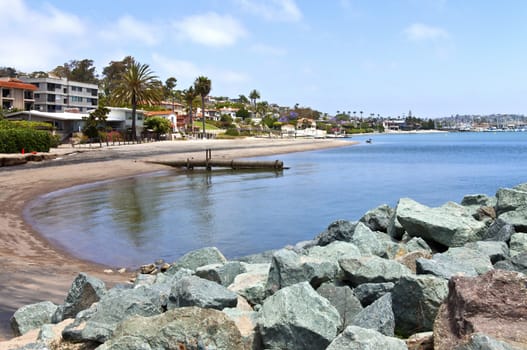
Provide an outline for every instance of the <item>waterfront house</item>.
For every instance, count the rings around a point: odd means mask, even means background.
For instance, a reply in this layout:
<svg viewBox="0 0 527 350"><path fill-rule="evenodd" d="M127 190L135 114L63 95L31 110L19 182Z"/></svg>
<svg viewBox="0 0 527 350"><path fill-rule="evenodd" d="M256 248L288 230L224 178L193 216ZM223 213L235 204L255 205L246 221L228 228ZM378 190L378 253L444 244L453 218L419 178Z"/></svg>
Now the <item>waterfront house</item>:
<svg viewBox="0 0 527 350"><path fill-rule="evenodd" d="M32 109L35 101L34 98L34 91L38 89L34 85L26 83L18 79L5 77L6 78L0 78L0 108L6 111L15 109L22 110L28 110Z"/></svg>

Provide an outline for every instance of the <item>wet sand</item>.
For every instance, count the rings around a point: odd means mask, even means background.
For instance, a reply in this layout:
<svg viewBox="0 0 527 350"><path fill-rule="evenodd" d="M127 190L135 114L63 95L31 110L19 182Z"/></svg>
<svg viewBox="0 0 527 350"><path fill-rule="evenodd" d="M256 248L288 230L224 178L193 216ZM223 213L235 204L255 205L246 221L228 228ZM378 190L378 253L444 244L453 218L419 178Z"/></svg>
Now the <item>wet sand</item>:
<svg viewBox="0 0 527 350"><path fill-rule="evenodd" d="M164 165L151 164L144 161L179 160L190 158L205 158L205 149L212 149L212 158L223 159L235 159L348 146L354 143L345 140L280 139L246 139L242 140L213 140L167 141L134 145L82 148L61 147L50 152L58 155L56 159L37 163L33 162L24 165L0 168L0 207L2 212L0 222L0 341L12 338L9 320L13 313L22 306L29 304L48 300L58 304L62 303L73 280L79 272L85 272L101 279L110 286L120 283L125 283L134 275L133 271L122 273L104 271L113 268L81 260L54 246L44 239L24 221L22 213L27 203L40 195L76 185L98 181L132 176L166 169ZM76 230L73 219L72 230Z"/></svg>

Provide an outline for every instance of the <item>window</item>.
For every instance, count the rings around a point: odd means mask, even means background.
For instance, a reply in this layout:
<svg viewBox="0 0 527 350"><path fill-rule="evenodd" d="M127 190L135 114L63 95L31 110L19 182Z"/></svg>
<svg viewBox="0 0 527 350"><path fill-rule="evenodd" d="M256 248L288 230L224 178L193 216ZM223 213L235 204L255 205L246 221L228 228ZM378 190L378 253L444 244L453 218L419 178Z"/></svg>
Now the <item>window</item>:
<svg viewBox="0 0 527 350"><path fill-rule="evenodd" d="M79 96L71 96L70 99L71 102L83 102L83 98Z"/></svg>

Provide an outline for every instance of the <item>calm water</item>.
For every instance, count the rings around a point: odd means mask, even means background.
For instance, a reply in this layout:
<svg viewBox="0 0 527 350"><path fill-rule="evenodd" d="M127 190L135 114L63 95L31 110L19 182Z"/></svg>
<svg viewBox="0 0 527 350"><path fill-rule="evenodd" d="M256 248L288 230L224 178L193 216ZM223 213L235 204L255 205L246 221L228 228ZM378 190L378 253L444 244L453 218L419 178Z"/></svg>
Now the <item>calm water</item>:
<svg viewBox="0 0 527 350"><path fill-rule="evenodd" d="M387 135L372 136L373 143L322 151L289 154L266 158L283 160L291 168L280 173L258 172L235 173L228 171L186 174L173 170L122 180L78 187L50 194L38 200L25 212L34 227L51 240L82 258L114 266L134 267L161 258L171 262L190 250L206 246L216 246L229 258L250 254L312 238L336 219L357 220L368 210L384 203L395 206L400 197L410 197L428 206L438 206L450 200L459 202L465 194L482 193L493 195L499 187L509 187L527 181L527 133L453 133L449 134ZM355 137L358 142L369 137Z"/></svg>

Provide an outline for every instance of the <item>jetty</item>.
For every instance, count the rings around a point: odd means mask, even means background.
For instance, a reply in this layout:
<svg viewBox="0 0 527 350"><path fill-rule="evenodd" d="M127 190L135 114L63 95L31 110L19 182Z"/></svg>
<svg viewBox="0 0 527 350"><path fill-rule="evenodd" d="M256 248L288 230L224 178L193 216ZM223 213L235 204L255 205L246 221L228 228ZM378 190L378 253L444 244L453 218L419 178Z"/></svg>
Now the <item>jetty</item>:
<svg viewBox="0 0 527 350"><path fill-rule="evenodd" d="M199 167L204 168L207 170L211 170L214 168L229 168L233 170L275 170L273 171L288 169L284 165L283 161L277 160L270 161L262 160L240 160L234 159L230 160L222 159L212 159L212 154L211 149L207 149L205 159L200 159L188 158L185 160L163 161L147 161L147 163L159 164L174 167L186 168L188 170L192 170Z"/></svg>

